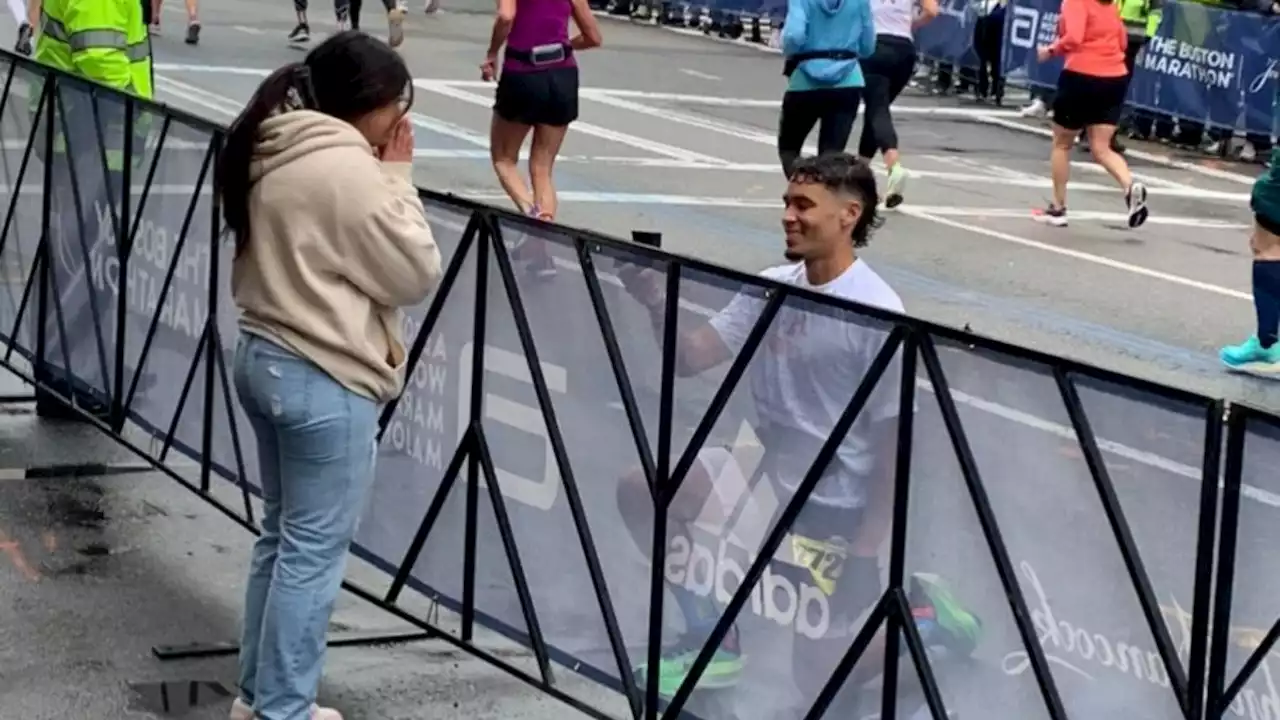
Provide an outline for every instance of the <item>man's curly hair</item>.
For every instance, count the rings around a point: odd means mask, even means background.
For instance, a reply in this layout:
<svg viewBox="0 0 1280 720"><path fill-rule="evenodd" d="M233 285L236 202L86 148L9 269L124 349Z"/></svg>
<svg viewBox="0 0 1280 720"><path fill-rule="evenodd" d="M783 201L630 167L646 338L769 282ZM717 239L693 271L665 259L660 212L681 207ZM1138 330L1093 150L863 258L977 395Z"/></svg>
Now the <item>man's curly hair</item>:
<svg viewBox="0 0 1280 720"><path fill-rule="evenodd" d="M821 184L833 192L841 192L857 196L862 202L862 211L851 233L854 247L863 247L868 243L871 230L877 226L877 208L879 197L875 177L869 165L861 159L850 154L841 152L801 158L796 161L790 178L791 182L814 183Z"/></svg>

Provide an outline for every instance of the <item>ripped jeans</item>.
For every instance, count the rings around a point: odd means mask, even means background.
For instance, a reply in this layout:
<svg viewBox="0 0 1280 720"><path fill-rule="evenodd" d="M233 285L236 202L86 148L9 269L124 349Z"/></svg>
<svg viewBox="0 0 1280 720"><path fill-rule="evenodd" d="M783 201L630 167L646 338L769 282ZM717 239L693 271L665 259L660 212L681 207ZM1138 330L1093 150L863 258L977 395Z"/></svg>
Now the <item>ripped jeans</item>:
<svg viewBox="0 0 1280 720"><path fill-rule="evenodd" d="M235 388L256 437L263 502L262 533L254 545L246 593L244 629L241 642L239 683L242 701L252 707L258 720L307 720L318 689L326 648L326 630L344 574L347 554L373 478L379 408L376 402L346 389L313 363L264 338L242 333L235 357Z"/></svg>

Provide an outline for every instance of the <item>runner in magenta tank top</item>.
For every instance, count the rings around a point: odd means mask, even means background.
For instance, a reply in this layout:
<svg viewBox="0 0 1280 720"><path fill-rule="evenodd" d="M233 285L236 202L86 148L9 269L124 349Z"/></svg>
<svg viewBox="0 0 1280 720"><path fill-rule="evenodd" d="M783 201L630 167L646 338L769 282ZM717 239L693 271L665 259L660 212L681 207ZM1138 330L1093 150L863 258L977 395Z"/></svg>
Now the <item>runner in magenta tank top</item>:
<svg viewBox="0 0 1280 720"><path fill-rule="evenodd" d="M599 28L586 0L499 0L491 42L481 68L484 79L492 82L497 74L498 54L505 44L506 48L496 92L490 139L492 160L500 184L522 213L545 220L554 220L557 204L551 171L568 127L578 116L579 78L575 52L599 46L602 40ZM518 166L520 148L532 129L533 139L529 154L529 172L532 188L525 183ZM570 37L569 23L571 18L579 33ZM543 258L547 274L551 273L549 259Z"/></svg>

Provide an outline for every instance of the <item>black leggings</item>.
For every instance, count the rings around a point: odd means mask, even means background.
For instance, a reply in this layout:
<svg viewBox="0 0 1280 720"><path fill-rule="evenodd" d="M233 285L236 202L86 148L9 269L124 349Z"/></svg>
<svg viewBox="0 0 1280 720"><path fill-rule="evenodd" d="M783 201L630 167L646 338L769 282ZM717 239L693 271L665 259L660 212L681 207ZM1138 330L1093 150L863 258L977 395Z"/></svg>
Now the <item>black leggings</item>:
<svg viewBox="0 0 1280 720"><path fill-rule="evenodd" d="M359 17L363 0L335 0L334 4L336 17L344 18L349 17L355 29L359 27ZM304 13L308 10L309 0L294 0L295 11L299 13ZM396 0L381 0L385 8L388 12L395 7Z"/></svg>
<svg viewBox="0 0 1280 720"><path fill-rule="evenodd" d="M879 151L895 150L898 146L898 140L891 113L891 105L907 85L912 77L916 60L916 50L912 41L898 36L878 35L875 53L861 65L865 79L864 100L867 107L858 149L859 156L870 159Z"/></svg>
<svg viewBox="0 0 1280 720"><path fill-rule="evenodd" d="M783 97L778 133L778 150L784 173L788 178L802 151L804 143L815 125L820 123L818 143L819 154L845 151L855 121L862 95L862 88L830 88L824 89L785 92Z"/></svg>

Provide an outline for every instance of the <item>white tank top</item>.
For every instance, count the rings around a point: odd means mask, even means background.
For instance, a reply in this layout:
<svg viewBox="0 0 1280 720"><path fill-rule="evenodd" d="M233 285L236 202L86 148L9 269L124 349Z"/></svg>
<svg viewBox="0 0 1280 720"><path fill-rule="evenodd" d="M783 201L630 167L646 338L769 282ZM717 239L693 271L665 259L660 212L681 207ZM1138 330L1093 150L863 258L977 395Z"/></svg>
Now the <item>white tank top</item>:
<svg viewBox="0 0 1280 720"><path fill-rule="evenodd" d="M901 37L913 41L912 25L915 15L916 0L872 0L874 22L877 34Z"/></svg>

